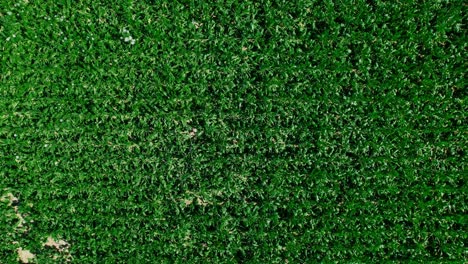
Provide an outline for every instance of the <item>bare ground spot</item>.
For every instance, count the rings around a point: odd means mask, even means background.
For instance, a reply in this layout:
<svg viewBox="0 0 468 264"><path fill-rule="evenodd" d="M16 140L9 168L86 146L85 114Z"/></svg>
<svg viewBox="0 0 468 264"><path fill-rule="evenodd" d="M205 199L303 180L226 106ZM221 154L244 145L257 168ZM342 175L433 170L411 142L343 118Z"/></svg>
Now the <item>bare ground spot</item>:
<svg viewBox="0 0 468 264"><path fill-rule="evenodd" d="M55 249L61 255L55 255L51 258L56 259L57 259L61 257L66 261L68 262L72 260L72 256L70 255L69 250L70 244L64 240L58 239L54 239L53 237L49 236L48 238L47 236L47 241L42 246L47 247Z"/></svg>
<svg viewBox="0 0 468 264"><path fill-rule="evenodd" d="M217 202L213 201L215 196L221 196L223 192L219 191L213 191L210 193L206 194L202 194L191 191L186 191L186 197L179 199L176 200L181 201L185 204L186 207L189 206L195 202L196 202L197 205L205 207L209 205L222 205L225 203L223 202Z"/></svg>
<svg viewBox="0 0 468 264"><path fill-rule="evenodd" d="M32 262L35 258L35 255L30 252L29 250L25 250L20 247L20 248L17 249L18 256L18 260L22 263L32 263L31 260Z"/></svg>
<svg viewBox="0 0 468 264"><path fill-rule="evenodd" d="M16 225L12 226L12 233L8 235L14 236L19 233L26 234L30 231L30 227L19 210L20 202L18 198L14 196L10 191L4 195L0 196L0 202L8 202L8 206L12 209L10 212L6 212L6 217L14 219L15 218L18 220ZM50 256L52 259L57 260L59 259L63 262L69 262L73 259L69 251L70 244L66 241L61 239L55 239L50 235L43 244L43 246L54 249L57 254ZM36 255L29 250L21 248L21 241L14 240L11 243L18 247L16 251L17 255L17 258L20 263L35 263L36 259ZM32 208L32 203L28 205Z"/></svg>
<svg viewBox="0 0 468 264"><path fill-rule="evenodd" d="M19 208L19 199L10 192L0 197L0 202L8 202L8 206L11 207L14 212L14 217L18 220L15 227L11 227L14 231L8 235L14 236L14 233L21 233L26 234L29 230L29 228L26 221L23 216L19 211L18 206ZM28 250L21 248L23 247L18 247L16 251L18 255L17 257L19 262L24 263L31 263L35 260L35 255ZM12 241L11 243L18 246L21 244L17 241ZM6 213L5 217L12 217L13 215L12 213Z"/></svg>

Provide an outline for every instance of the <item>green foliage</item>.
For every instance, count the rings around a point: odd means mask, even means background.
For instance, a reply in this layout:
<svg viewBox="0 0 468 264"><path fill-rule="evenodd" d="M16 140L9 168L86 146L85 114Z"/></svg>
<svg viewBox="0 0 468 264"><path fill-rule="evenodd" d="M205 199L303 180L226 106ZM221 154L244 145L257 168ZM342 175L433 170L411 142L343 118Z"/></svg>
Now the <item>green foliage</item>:
<svg viewBox="0 0 468 264"><path fill-rule="evenodd" d="M467 135L467 91L464 85L466 62L466 5L461 1L315 1L311 0L207 1L29 1L0 1L0 191L13 194L19 201L17 209L27 223L24 229L15 228L15 210L4 200L0 207L0 260L14 264L18 247L27 248L36 255L38 263L49 263L53 252L42 245L49 235L66 239L74 263L232 263L397 262L464 262L468 257L466 157Z"/></svg>

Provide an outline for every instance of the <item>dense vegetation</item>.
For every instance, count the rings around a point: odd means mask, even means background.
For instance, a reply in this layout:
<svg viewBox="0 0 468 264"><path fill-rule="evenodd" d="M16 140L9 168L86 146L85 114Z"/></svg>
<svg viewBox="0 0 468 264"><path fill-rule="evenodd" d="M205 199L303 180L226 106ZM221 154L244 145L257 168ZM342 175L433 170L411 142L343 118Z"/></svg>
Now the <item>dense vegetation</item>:
<svg viewBox="0 0 468 264"><path fill-rule="evenodd" d="M38 263L60 263L68 259L75 263L280 263L415 261L462 262L468 259L466 152L468 141L465 76L466 66L466 4L461 1L317 1L311 0L123 1L8 1L0 1L0 195L0 263L17 263L21 249L29 251ZM45 246L48 237L66 242Z"/></svg>

